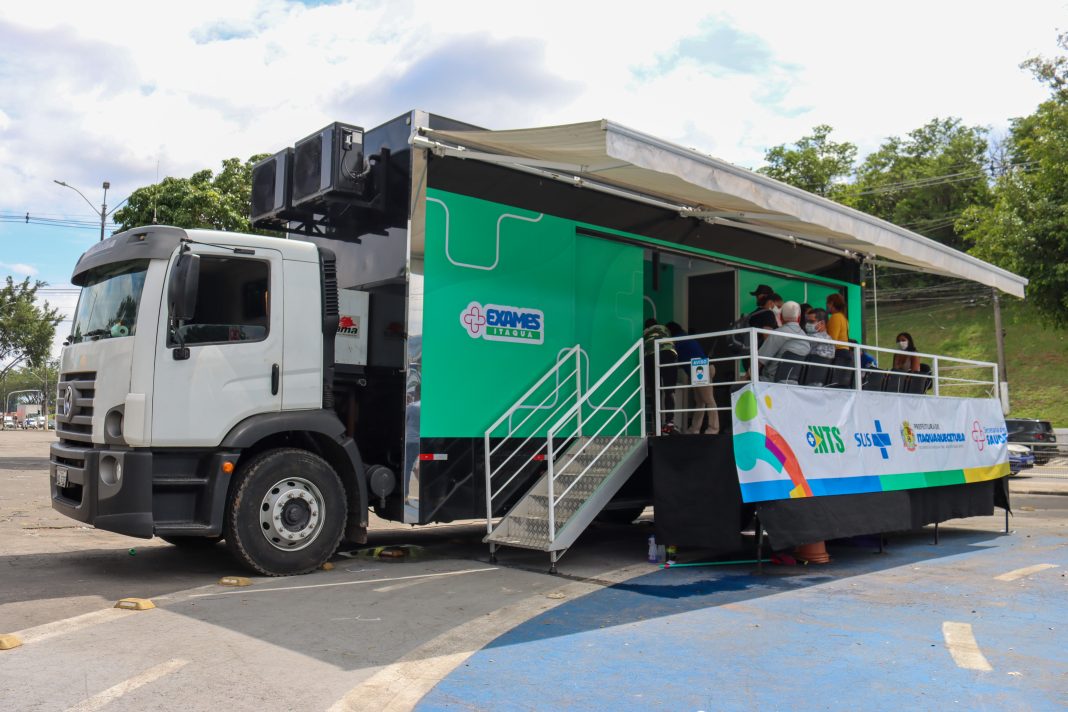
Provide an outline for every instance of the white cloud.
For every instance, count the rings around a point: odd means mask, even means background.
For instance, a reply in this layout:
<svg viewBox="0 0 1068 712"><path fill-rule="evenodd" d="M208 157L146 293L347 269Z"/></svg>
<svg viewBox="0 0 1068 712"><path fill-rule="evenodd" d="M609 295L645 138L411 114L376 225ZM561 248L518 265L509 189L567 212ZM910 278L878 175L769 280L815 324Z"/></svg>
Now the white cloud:
<svg viewBox="0 0 1068 712"><path fill-rule="evenodd" d="M968 124L1004 126L1012 116L1028 113L1045 91L1016 66L1029 55L1057 53L1054 40L1065 4L1018 1L1008 13L963 12L957 4L902 2L890 7L859 3L719 3L713 13L702 3L675 3L656 10L647 3L542 2L525 7L499 2L354 2L309 7L284 0L193 1L181 3L114 2L104 14L90 2L8 3L0 12L0 31L6 51L0 57L0 184L6 186L0 208L89 217L89 209L76 194L51 184L55 177L77 186L97 205L102 180L110 180L112 203L160 175L185 175L229 157L277 150L334 119L370 127L414 107L497 128L563 123L605 117L747 166L758 166L767 147L799 138L820 122L834 125L837 137L871 151L885 136L902 134L937 116L959 115Z"/></svg>
<svg viewBox="0 0 1068 712"><path fill-rule="evenodd" d="M0 262L0 271L8 272L17 277L31 277L36 276L40 271L32 265L21 263L10 263Z"/></svg>

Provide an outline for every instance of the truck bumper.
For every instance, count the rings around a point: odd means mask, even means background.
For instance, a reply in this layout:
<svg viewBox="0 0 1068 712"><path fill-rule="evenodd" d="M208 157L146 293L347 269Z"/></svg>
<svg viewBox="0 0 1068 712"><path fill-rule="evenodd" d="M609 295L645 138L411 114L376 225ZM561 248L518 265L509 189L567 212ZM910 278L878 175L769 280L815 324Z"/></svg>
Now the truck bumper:
<svg viewBox="0 0 1068 712"><path fill-rule="evenodd" d="M153 536L152 488L152 455L146 452L118 451L80 447L66 443L53 443L50 448L50 478L53 508L66 516L98 528L132 536L149 538ZM102 460L105 474L101 476Z"/></svg>
<svg viewBox="0 0 1068 712"><path fill-rule="evenodd" d="M224 504L230 477L222 473L222 463L228 459L236 461L238 452L219 452L183 453L179 458L170 453L147 450L118 450L99 446L87 447L67 442L56 442L50 446L50 481L53 509L71 518L97 528L135 537L150 538L155 535L218 536L222 533Z"/></svg>

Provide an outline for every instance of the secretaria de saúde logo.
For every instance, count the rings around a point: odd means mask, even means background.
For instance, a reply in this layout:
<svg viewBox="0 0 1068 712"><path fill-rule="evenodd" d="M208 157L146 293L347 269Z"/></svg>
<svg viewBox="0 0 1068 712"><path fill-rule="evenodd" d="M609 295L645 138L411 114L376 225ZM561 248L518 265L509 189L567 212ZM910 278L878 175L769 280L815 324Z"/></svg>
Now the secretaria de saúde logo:
<svg viewBox="0 0 1068 712"><path fill-rule="evenodd" d="M473 300L460 312L460 323L471 338L498 341L532 344L542 344L544 339L544 315L541 310L492 304L483 305Z"/></svg>
<svg viewBox="0 0 1068 712"><path fill-rule="evenodd" d="M906 450L913 453L917 448L917 440L915 432L910 423L907 420L902 422L901 428L901 432L903 444Z"/></svg>

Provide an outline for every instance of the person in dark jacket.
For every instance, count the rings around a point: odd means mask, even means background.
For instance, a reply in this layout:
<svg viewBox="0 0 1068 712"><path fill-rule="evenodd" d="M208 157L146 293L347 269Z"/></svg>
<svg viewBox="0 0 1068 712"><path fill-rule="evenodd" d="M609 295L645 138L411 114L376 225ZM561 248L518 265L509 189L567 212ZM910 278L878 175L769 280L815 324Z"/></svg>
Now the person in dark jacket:
<svg viewBox="0 0 1068 712"><path fill-rule="evenodd" d="M779 325L777 317L772 309L773 303L769 303L775 293L769 285L761 284L750 294L755 297L757 309L749 314L749 326L753 328L759 328L771 330L777 329ZM760 337L761 343L766 336L761 334Z"/></svg>
<svg viewBox="0 0 1068 712"><path fill-rule="evenodd" d="M678 357L676 348L671 341L659 345L660 373L660 383L663 407L663 434L671 434L677 432L675 424L675 396L678 374L677 366L667 367L667 364L676 364ZM654 355L657 350L655 340L668 338L672 335L665 326L651 318L646 320L643 332L647 399L646 419L656 427L655 418L656 372Z"/></svg>
<svg viewBox="0 0 1068 712"><path fill-rule="evenodd" d="M690 414L692 418L686 432L690 434L700 434L706 415L708 419L707 434L717 434L720 430L718 410L714 410L716 405L712 383L715 373L715 366L709 362L705 376L705 381L707 385L701 386L690 383L691 388L686 389L694 395L694 407L707 409L703 412L695 412ZM697 340L689 339L675 342L679 360L685 375L685 365L695 359L708 358ZM676 322L668 322L667 328L673 337L688 336L687 332Z"/></svg>

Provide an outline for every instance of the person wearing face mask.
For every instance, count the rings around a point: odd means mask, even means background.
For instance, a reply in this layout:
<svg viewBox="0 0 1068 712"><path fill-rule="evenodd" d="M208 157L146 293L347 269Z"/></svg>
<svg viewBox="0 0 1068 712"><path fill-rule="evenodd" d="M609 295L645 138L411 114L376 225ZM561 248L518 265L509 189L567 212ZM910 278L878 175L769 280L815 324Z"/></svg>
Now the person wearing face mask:
<svg viewBox="0 0 1068 712"><path fill-rule="evenodd" d="M782 315L783 297L777 293L774 293L770 295L768 307L774 315L776 320L776 328L780 327L783 323Z"/></svg>
<svg viewBox="0 0 1068 712"><path fill-rule="evenodd" d="M896 338L897 344L897 349L911 353L894 354L892 370L907 371L915 373L920 372L920 360L919 356L914 354L917 352L912 336L908 332L903 332L898 334Z"/></svg>
<svg viewBox="0 0 1068 712"><path fill-rule="evenodd" d="M753 328L773 330L779 327L778 320L771 308L775 305L771 300L773 292L770 286L761 283L752 294L756 300L756 310L750 313L748 319L748 325ZM761 334L759 339L761 344L766 335Z"/></svg>
<svg viewBox="0 0 1068 712"><path fill-rule="evenodd" d="M811 350L816 356L829 360L833 359L835 354L835 347L831 342L826 330L827 312L822 309L810 309L807 314L807 319L805 323L805 330L808 335L822 340L827 343L811 342Z"/></svg>

